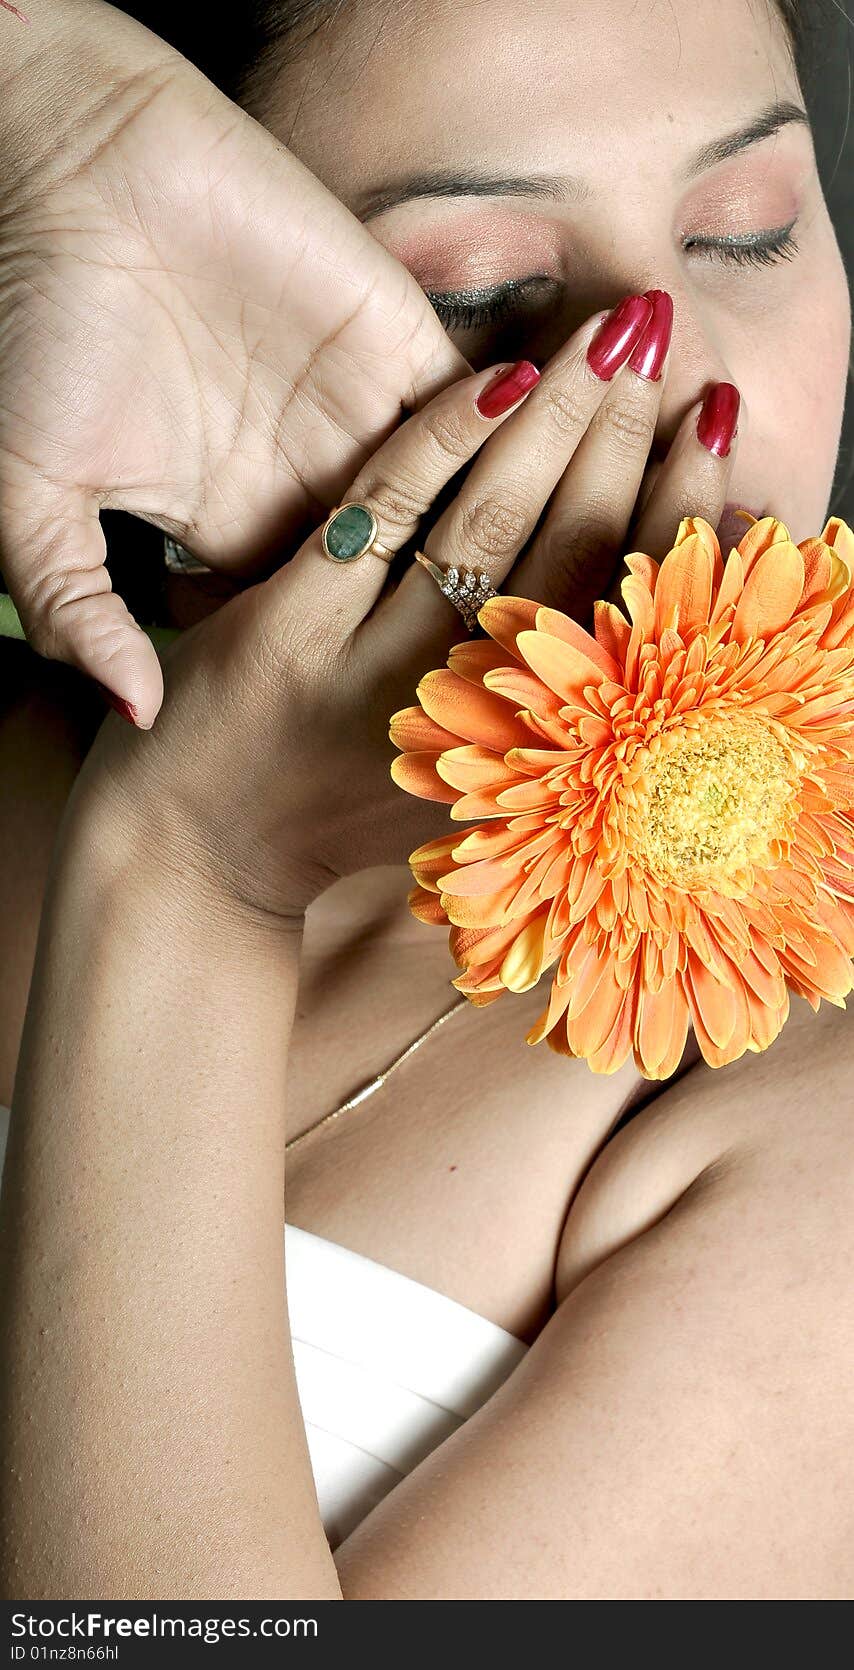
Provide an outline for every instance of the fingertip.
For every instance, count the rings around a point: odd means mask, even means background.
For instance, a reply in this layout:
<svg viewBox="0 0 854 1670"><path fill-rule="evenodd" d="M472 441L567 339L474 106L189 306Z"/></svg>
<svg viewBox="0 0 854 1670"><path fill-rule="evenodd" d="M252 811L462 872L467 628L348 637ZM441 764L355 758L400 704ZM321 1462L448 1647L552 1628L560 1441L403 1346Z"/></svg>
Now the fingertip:
<svg viewBox="0 0 854 1670"><path fill-rule="evenodd" d="M128 650L111 654L109 670L96 664L86 667L104 701L137 729L146 731L152 728L162 706L164 691L162 668L153 646L142 631L137 641L135 632L128 630Z"/></svg>
<svg viewBox="0 0 854 1670"><path fill-rule="evenodd" d="M505 416L514 406L518 405L540 380L541 372L532 361L524 359L492 368L489 380L481 389L474 403L475 412L482 418L492 420Z"/></svg>
<svg viewBox="0 0 854 1670"><path fill-rule="evenodd" d="M741 413L741 393L733 383L724 382L711 384L705 395L696 424L696 436L701 445L719 458L727 458L737 434Z"/></svg>

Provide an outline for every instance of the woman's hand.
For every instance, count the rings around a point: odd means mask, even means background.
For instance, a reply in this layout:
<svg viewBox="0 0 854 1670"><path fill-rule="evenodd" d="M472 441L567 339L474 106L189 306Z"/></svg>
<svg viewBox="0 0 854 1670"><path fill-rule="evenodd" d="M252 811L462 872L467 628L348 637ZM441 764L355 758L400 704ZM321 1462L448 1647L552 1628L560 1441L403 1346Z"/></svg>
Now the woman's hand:
<svg viewBox="0 0 854 1670"><path fill-rule="evenodd" d="M419 563L411 562L393 589L385 560L370 552L347 564L324 557L319 529L274 576L246 591L184 635L165 657L168 698L156 730L145 736L111 718L104 725L78 785L78 793L120 793L123 816L145 826L144 839L252 908L295 917L335 878L371 865L404 861L414 846L447 827L443 808L403 793L390 778L389 717L413 702L416 683L428 670L442 666L454 641L466 640L460 617ZM362 469L341 500L366 501L377 515L379 541L401 554L417 534L425 554L443 569L455 564L486 568L497 589L542 600L582 617L607 586L625 548L661 400L662 384L627 363L649 368L650 335L667 336L667 306L659 295L655 306L636 296L588 322L555 355L521 405L519 379L504 385L515 406L500 414L492 370L457 381L406 421ZM687 511L718 522L733 460L720 424L714 451L698 437L727 398L714 390L687 413L628 544L663 554ZM433 735L425 745L423 794L435 796L437 786ZM453 711L456 671L444 673L434 716ZM457 488L437 518L434 507L449 486ZM434 511L426 539L420 523ZM454 662L464 669L464 641ZM452 480L473 459L463 481Z"/></svg>
<svg viewBox="0 0 854 1670"><path fill-rule="evenodd" d="M171 48L122 12L95 0L27 0L29 23L0 8L0 568L31 643L42 654L80 667L135 709L138 724L151 726L163 697L160 667L151 645L110 587L99 510L128 510L162 528L212 566L258 573L282 544L303 537L323 506L336 502L355 469L399 421L402 402L413 406L467 369L414 278L296 158Z"/></svg>

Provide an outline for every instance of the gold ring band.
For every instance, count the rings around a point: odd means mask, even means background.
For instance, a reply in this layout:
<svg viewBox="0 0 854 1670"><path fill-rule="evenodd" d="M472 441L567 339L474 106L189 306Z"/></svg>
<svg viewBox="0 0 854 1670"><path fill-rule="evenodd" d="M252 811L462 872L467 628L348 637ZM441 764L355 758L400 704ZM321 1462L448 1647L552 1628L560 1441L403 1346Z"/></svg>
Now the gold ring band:
<svg viewBox="0 0 854 1670"><path fill-rule="evenodd" d="M348 501L332 509L321 530L321 541L324 554L331 560L337 562L348 562L357 560L369 552L389 564L396 553L390 550L377 539L378 523L375 515L369 505L356 501Z"/></svg>
<svg viewBox="0 0 854 1670"><path fill-rule="evenodd" d="M415 558L432 577L441 591L462 617L470 634L478 629L478 612L485 602L499 595L485 570L462 568L455 565L443 570L422 552L416 549Z"/></svg>

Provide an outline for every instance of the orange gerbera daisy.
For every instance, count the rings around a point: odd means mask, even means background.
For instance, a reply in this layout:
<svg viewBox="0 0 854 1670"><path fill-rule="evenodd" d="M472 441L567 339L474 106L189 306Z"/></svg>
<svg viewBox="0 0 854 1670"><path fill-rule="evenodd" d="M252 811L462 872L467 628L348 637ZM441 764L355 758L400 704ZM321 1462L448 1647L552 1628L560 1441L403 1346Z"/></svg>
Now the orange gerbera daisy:
<svg viewBox="0 0 854 1670"><path fill-rule="evenodd" d="M627 556L622 592L631 619L607 601L596 605L593 637L563 613L505 595L486 601L477 618L489 637L454 645L446 668L429 673L418 686L419 705L394 714L389 736L402 753L392 762L392 778L410 793L450 803L452 821L484 820L421 846L408 860L417 882L409 906L424 922L448 924L451 953L463 973L452 983L478 1005L532 986L556 964L546 1008L527 1038L612 1073L632 1055L648 1078L665 1078L677 1068L691 1024L706 1062L716 1067L771 1044L787 1018L790 992L841 1006L854 981L854 536L838 518L797 546L779 519L756 519L725 562L710 524L687 517L661 565L640 552Z"/></svg>

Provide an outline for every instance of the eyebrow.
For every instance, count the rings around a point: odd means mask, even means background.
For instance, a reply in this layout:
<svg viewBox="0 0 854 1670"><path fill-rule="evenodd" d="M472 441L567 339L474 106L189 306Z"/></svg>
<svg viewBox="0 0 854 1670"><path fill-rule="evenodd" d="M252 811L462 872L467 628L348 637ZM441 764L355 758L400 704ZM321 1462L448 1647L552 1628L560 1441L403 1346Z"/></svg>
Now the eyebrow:
<svg viewBox="0 0 854 1670"><path fill-rule="evenodd" d="M359 194L350 209L364 223L407 201L423 198L448 197L509 197L520 196L561 203L579 202L590 195L591 186L580 177L547 174L513 175L492 174L474 169L434 169L386 181ZM789 101L776 101L769 105L748 125L705 145L696 153L682 172L682 180L688 181L741 151L769 137L791 122L812 127L805 109Z"/></svg>

